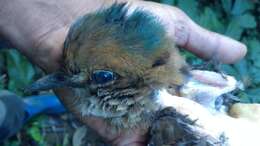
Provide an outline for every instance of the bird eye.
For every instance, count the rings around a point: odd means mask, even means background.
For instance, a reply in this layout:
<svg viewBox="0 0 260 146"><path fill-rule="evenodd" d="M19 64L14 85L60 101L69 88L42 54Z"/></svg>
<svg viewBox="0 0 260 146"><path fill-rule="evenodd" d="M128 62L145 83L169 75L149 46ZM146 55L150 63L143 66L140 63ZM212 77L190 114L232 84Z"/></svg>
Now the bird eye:
<svg viewBox="0 0 260 146"><path fill-rule="evenodd" d="M116 77L115 73L114 73L110 71L102 70L97 70L93 72L92 75L92 79L95 83L100 84L104 84L112 81L116 79Z"/></svg>

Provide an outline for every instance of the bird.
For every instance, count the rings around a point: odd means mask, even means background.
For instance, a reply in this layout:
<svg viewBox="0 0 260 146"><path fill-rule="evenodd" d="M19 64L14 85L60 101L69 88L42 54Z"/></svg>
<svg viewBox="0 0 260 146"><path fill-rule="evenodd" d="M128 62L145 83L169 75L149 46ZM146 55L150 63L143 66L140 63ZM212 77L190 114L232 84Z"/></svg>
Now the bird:
<svg viewBox="0 0 260 146"><path fill-rule="evenodd" d="M167 32L165 25L163 25L162 20L153 14L140 8L133 11L129 11L129 3L116 3L107 8L103 8L95 12L89 13L77 19L71 26L64 43L62 58L60 62L61 66L57 72L45 76L31 85L28 89L32 91L48 90L58 88L70 88L73 93L74 102L67 109L77 111L81 117L92 116L102 118L116 131L135 128L137 127L146 129L152 127L155 118L164 114L157 114L157 112L162 110L155 97L158 90L163 89L167 89L171 94L178 95L178 90L185 82L189 75L189 71L188 66L176 47L174 42ZM164 126L165 130L170 127Z"/></svg>

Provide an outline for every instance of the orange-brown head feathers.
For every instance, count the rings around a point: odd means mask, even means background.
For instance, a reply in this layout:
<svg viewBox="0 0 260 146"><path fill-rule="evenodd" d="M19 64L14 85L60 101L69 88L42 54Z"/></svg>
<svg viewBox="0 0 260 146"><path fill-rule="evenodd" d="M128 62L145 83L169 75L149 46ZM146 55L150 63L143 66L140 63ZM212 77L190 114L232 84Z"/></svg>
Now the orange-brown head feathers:
<svg viewBox="0 0 260 146"><path fill-rule="evenodd" d="M183 84L183 68L185 68L185 62L180 56L172 40L168 36L165 28L157 17L150 13L140 9L138 9L130 13L126 4L114 4L109 8L90 14L83 16L74 23L71 28L64 44L62 67L59 74L52 75L52 80L43 80L53 83L51 88L58 87L62 87L61 83L66 87L72 87L75 96L79 97L79 104L72 108L76 108L85 116L91 115L106 118L110 118L111 124L126 127L130 127L137 124L138 122L147 120L147 115L158 108L152 99L148 97L155 90L162 88L167 88L170 86L178 86ZM36 85L34 89L46 89L49 87L42 82L41 86Z"/></svg>
<svg viewBox="0 0 260 146"><path fill-rule="evenodd" d="M167 35L164 27L160 22L160 20L148 12L141 10L136 10L130 14L128 14L128 9L126 4L115 4L111 7L96 13L86 15L81 18L73 25L65 42L64 49L64 62L65 72L73 73L78 71L85 72L85 77L88 78L96 70L109 70L119 74L122 77L128 77L141 78L147 76L147 78L153 79L158 78L157 81L162 80L171 74L171 79L176 75L180 74L180 68L185 64L175 48L174 42L169 39ZM182 77L175 77L178 78L175 82Z"/></svg>

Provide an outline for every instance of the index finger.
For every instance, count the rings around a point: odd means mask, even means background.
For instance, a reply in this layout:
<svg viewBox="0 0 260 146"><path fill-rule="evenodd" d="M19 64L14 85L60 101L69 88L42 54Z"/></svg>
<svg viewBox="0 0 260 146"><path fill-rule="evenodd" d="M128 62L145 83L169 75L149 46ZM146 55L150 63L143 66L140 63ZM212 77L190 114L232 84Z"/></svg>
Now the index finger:
<svg viewBox="0 0 260 146"><path fill-rule="evenodd" d="M206 59L210 59L213 57L219 61L223 63L233 63L244 57L247 51L247 49L245 45L237 41L230 38L207 30L201 27L195 23L181 10L175 7L174 7L153 2L143 1L135 1L131 6L133 9L140 8L151 12L157 16L162 22L166 27L168 33L171 38L175 41L176 45L180 46L189 51L202 58Z"/></svg>
<svg viewBox="0 0 260 146"><path fill-rule="evenodd" d="M223 35L212 32L205 29L201 27L192 21L185 13L180 10L176 8L171 9L173 10L175 17L174 35L176 44L190 51L196 55L205 59L209 59L216 58L219 62L230 64L228 63L233 63L244 57L247 51L247 47L243 44L242 43L230 38Z"/></svg>

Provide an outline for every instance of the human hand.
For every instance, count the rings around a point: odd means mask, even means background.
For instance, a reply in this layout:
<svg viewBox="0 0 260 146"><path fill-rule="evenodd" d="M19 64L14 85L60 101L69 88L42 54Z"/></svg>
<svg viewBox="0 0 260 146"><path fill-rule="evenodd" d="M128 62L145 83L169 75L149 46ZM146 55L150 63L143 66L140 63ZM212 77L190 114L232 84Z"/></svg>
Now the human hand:
<svg viewBox="0 0 260 146"><path fill-rule="evenodd" d="M1 1L0 5L5 5L4 9L6 9L5 13L1 12L0 14L0 18L3 17L0 22L0 33L9 40L23 53L36 64L48 72L56 71L59 67L59 61L61 57L63 43L71 24L77 17L96 10L102 6L112 5L113 1L81 1L75 2L70 0L64 1L55 0L51 2L39 0L26 3L20 0L14 0L12 1ZM246 52L246 47L242 44L231 39L203 29L190 20L182 11L177 8L152 2L136 1L131 1L130 10L141 8L150 12L159 17L167 29L169 34L176 43L178 45L204 58L211 58L214 54L217 59L225 63L231 63L243 57ZM145 135L146 131L137 130L132 133L127 132L117 133L111 133L109 129L103 121L94 117L84 117L83 121L99 132L99 134L115 145L144 145L145 141ZM72 103L70 99L71 92L60 89L56 92L60 95L60 98L67 107ZM71 111L77 115L77 111Z"/></svg>

